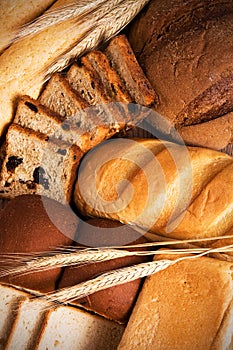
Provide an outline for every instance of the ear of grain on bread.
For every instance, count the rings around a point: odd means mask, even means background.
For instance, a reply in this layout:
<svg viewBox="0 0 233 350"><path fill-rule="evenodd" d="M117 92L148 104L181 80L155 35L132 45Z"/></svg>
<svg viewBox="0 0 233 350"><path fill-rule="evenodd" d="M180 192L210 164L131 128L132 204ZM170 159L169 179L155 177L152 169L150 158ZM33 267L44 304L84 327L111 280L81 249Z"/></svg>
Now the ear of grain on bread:
<svg viewBox="0 0 233 350"><path fill-rule="evenodd" d="M53 198L63 203L69 202L71 198L72 187L76 174L76 170L80 160L82 153L79 147L56 140L50 141L48 136L20 126L16 124L12 124L8 130L6 144L6 156L2 166L1 177L1 195L10 198L20 194L31 193L43 194Z"/></svg>
<svg viewBox="0 0 233 350"><path fill-rule="evenodd" d="M133 140L118 143L114 140L99 147L87 156L88 166L83 162L76 185L74 199L77 206L85 215L104 217L118 220L125 223L134 223L146 230L168 237L184 239L193 238L215 237L224 234L233 226L233 188L232 184L233 158L223 153L203 148L187 147L151 139ZM84 177L89 185L88 189L83 181Z"/></svg>
<svg viewBox="0 0 233 350"><path fill-rule="evenodd" d="M44 76L48 67L54 60L72 47L76 43L80 36L80 31L75 31L75 20L71 19L62 22L54 26L51 26L32 37L27 37L11 45L0 57L0 92L1 96L0 113L0 131L1 135L12 119L16 105L17 99L19 95L27 94L34 98L38 97L44 82ZM58 3L63 6L63 0ZM64 1L65 5L68 2Z"/></svg>
<svg viewBox="0 0 233 350"><path fill-rule="evenodd" d="M16 34L18 29L25 24L38 16L46 10L51 4L55 2L55 0L37 0L29 1L25 2L24 0L2 0L0 3L0 20L2 28L0 35L0 52L2 52L6 47L10 45Z"/></svg>
<svg viewBox="0 0 233 350"><path fill-rule="evenodd" d="M183 260L152 276L146 279L118 349L136 349L141 350L146 349L151 350L157 348L166 350L213 349L226 350L232 348L232 323L233 317L232 302L233 298L232 265L231 263L205 257L201 257L191 261L187 260ZM169 259L173 260L174 256L168 256L164 255L155 259Z"/></svg>

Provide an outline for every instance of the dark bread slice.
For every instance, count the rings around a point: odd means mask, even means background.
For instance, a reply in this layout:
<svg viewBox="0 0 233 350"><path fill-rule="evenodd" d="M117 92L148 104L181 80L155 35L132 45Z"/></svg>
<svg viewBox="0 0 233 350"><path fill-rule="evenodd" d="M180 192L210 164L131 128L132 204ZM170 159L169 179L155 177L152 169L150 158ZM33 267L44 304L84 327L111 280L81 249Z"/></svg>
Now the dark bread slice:
<svg viewBox="0 0 233 350"><path fill-rule="evenodd" d="M149 81L146 77L138 63L133 51L125 35L119 35L112 39L107 47L105 51L110 61L112 66L118 73L125 85L134 102L138 104L146 107L150 107L155 104L156 100L156 94Z"/></svg>
<svg viewBox="0 0 233 350"><path fill-rule="evenodd" d="M50 141L48 136L20 126L13 123L10 127L6 136L6 156L4 160L0 176L0 193L1 197L11 198L21 194L42 194L54 199L65 204L71 200L72 188L79 162L83 154L79 147L57 140Z"/></svg>
<svg viewBox="0 0 233 350"><path fill-rule="evenodd" d="M132 102L132 98L130 97L129 93L120 78L116 71L112 68L108 59L106 55L101 51L91 51L83 57L83 61L86 65L89 63L97 73L102 83L105 87L108 94L114 101L128 103Z"/></svg>

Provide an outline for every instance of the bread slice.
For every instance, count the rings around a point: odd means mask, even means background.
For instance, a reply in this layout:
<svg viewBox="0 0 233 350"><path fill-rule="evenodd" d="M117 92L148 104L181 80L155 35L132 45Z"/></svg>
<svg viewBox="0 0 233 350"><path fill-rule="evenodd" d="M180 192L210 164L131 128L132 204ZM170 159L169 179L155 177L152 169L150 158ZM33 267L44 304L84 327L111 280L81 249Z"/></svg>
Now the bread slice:
<svg viewBox="0 0 233 350"><path fill-rule="evenodd" d="M124 328L123 326L100 317L93 315L72 307L66 306L67 307L62 306L50 311L45 322L36 347L37 350L51 349L62 350L67 349L90 350L95 350L99 349L104 350L112 350L116 349L120 341Z"/></svg>
<svg viewBox="0 0 233 350"><path fill-rule="evenodd" d="M68 82L65 77L58 73L55 73L51 78L43 91L38 99L40 103L47 107L54 112L66 118L72 116L78 115L78 112L87 108L88 108L89 104L80 96L72 90Z"/></svg>
<svg viewBox="0 0 233 350"><path fill-rule="evenodd" d="M72 88L76 91L91 105L106 104L112 102L111 96L110 98L105 87L101 82L97 74L94 69L90 68L90 65L87 65L84 59L81 59L78 63L74 63L70 68L67 73L66 77L68 81Z"/></svg>
<svg viewBox="0 0 233 350"><path fill-rule="evenodd" d="M109 61L105 53L101 51L91 51L83 57L82 62L87 66L89 62L89 67L93 67L93 69L97 72L98 76L105 88L108 94L114 101L127 103L131 103L132 99L129 93L120 78L116 71L111 66Z"/></svg>
<svg viewBox="0 0 233 350"><path fill-rule="evenodd" d="M150 107L155 104L156 100L156 94L149 81L146 77L141 68L127 39L126 35L118 35L111 40L105 51L110 61L112 66L118 73L125 84L128 91L135 102L141 105L146 107Z"/></svg>
<svg viewBox="0 0 233 350"><path fill-rule="evenodd" d="M76 146L68 144L64 142L56 140L50 141L48 136L20 126L16 124L12 124L9 129L6 138L6 156L3 163L0 181L0 193L2 197L11 198L17 195L24 194L41 194L54 199L64 204L69 203L71 199L72 187L76 174L76 170L82 155L81 149Z"/></svg>
<svg viewBox="0 0 233 350"><path fill-rule="evenodd" d="M233 331L232 325L233 319L233 302L232 263L218 260L212 258L202 257L190 260L184 260L170 266L166 269L158 272L146 279L118 349L121 350L125 349L130 350L134 349L141 350L152 350L156 349L163 350L203 350L227 350L232 349ZM158 259L175 259L173 255L168 256L162 255Z"/></svg>
<svg viewBox="0 0 233 350"><path fill-rule="evenodd" d="M5 348L7 350L18 349L22 349L27 350L34 349L36 342L38 336L44 320L49 304L44 301L40 299L36 299L32 300L26 299L20 302L16 317L12 326L10 335L9 336Z"/></svg>
<svg viewBox="0 0 233 350"><path fill-rule="evenodd" d="M12 324L13 324L17 307L20 301L28 296L28 294L14 288L6 285L0 284L0 349L3 350L5 349L5 345L8 337L11 331Z"/></svg>

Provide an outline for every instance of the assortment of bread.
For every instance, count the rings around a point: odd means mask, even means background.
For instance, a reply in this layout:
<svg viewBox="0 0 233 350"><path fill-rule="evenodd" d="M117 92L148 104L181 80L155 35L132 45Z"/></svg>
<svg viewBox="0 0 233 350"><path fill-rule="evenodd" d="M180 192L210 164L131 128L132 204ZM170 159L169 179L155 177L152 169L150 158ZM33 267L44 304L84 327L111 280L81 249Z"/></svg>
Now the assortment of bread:
<svg viewBox="0 0 233 350"><path fill-rule="evenodd" d="M233 8L232 1L218 0L164 0L136 1L134 9L128 8L131 18L121 20L123 7L132 2L95 0L92 4L85 1L80 4L67 0L28 2L26 12L24 2L8 0L0 3L0 13L5 29L0 36L0 242L2 268L0 272L0 349L115 349L163 349L228 350L232 348L232 299L233 293L232 272L233 196L233 119L232 68ZM116 13L114 36L109 29L109 40L96 48L90 49L108 38L105 32L96 30L91 14L100 15L98 25L109 28L109 16ZM121 255L78 261L78 253L104 253L108 249ZM70 293L70 288L81 293L69 298L56 300L56 292ZM85 46L80 57L67 62L67 57L73 58L78 40ZM34 28L35 33L24 37L20 28L34 19L28 28ZM169 253L154 250L158 239L160 246L174 244ZM106 278L115 273L121 277L106 289ZM95 284L96 278L101 285L93 292L88 282ZM123 26L132 20L127 29L118 34L119 23ZM58 15L61 8L68 17L59 21ZM32 268L39 260L44 262L44 268ZM41 29L47 19L56 22ZM145 267L158 267L138 275ZM80 17L70 15L75 8ZM48 263L59 256L59 263ZM220 246L224 254L215 254ZM132 267L131 278L125 273ZM42 21L37 22L37 17L43 13ZM137 17L132 18L148 2ZM208 249L214 249L207 258ZM191 246L194 254L188 253ZM65 299L70 305L62 304ZM178 247L185 248L179 253Z"/></svg>

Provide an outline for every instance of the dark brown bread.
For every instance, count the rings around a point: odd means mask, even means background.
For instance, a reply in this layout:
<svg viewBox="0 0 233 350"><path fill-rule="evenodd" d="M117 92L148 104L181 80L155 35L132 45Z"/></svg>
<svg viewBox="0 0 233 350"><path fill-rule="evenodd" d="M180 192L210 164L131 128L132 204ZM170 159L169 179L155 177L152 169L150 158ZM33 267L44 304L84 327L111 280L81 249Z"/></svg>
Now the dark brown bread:
<svg viewBox="0 0 233 350"><path fill-rule="evenodd" d="M232 74L233 64L233 3L229 1L215 0L210 2L206 0L185 0L173 1L165 0L158 2L152 0L146 10L140 15L131 28L129 36L131 44L145 73L159 97L159 102L154 109L169 123L165 127L153 116L149 118L150 122L165 133L169 134L174 126L178 128L203 122L219 117L233 110L233 78ZM207 132L212 134L211 129Z"/></svg>
<svg viewBox="0 0 233 350"><path fill-rule="evenodd" d="M97 73L101 81L109 95L114 100L118 102L123 102L128 103L132 102L132 98L130 97L129 93L120 78L116 71L112 68L109 61L107 57L103 52L99 51L92 51L83 57L83 61L94 69Z"/></svg>
<svg viewBox="0 0 233 350"><path fill-rule="evenodd" d="M23 253L44 252L53 250L57 247L71 244L76 232L78 223L78 218L68 206L64 206L57 202L48 198L35 195L23 195L12 199L9 203L0 213L0 251L5 254L18 253ZM56 281L61 271L60 267L49 271L34 273L29 273L19 276L9 276L1 279L1 281L45 292L54 290Z"/></svg>
<svg viewBox="0 0 233 350"><path fill-rule="evenodd" d="M137 279L135 281L103 290L80 300L76 300L75 303L81 305L85 308L98 313L108 318L122 323L126 322L129 316L139 291L141 280ZM76 238L78 245L85 243L92 243L92 246L118 245L122 245L123 240L127 239L127 244L138 243L143 243L148 242L147 240L128 226L121 225L120 223L109 220L99 219L91 219L86 223L84 223L79 226L78 235ZM93 263L89 265L69 267L66 267L59 286L61 288L76 284L92 278L102 273L115 269L132 265L148 260L148 257L128 257L97 263ZM120 228L122 228L121 234L119 234Z"/></svg>

